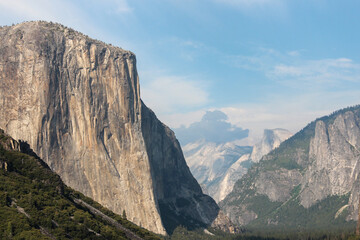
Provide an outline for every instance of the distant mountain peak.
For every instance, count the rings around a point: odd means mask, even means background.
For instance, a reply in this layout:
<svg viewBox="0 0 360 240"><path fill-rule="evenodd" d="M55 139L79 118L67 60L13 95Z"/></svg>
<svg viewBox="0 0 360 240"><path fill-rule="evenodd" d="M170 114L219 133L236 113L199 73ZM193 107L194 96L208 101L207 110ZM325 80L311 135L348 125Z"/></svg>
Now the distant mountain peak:
<svg viewBox="0 0 360 240"><path fill-rule="evenodd" d="M260 142L256 144L255 145L253 151L251 155L251 160L254 162L259 162L262 157L280 145L280 143L286 140L293 135L292 134L292 133L285 129L277 128L275 129L265 129L264 132L263 136Z"/></svg>

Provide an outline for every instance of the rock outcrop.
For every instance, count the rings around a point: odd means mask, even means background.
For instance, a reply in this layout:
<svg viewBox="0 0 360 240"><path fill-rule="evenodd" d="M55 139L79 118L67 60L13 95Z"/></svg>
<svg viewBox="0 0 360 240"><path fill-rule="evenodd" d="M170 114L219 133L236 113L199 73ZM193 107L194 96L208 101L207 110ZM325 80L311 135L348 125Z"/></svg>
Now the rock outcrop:
<svg viewBox="0 0 360 240"><path fill-rule="evenodd" d="M0 144L2 147L4 149L8 151L20 151L20 144L11 137L4 132L4 130L0 129Z"/></svg>
<svg viewBox="0 0 360 240"><path fill-rule="evenodd" d="M252 162L259 162L262 157L267 154L271 151L279 146L281 142L285 141L287 139L292 136L292 133L285 129L282 129L278 128L276 129L265 129L261 141L255 145L251 154L251 158Z"/></svg>
<svg viewBox="0 0 360 240"><path fill-rule="evenodd" d="M68 185L90 197L117 213L121 213L125 210L128 219L156 233L165 234L178 225L209 226L218 214L218 208L214 200L203 194L198 184L189 171L178 143L172 131L161 123L149 109L141 102L135 55L130 52L92 39L61 25L43 22L27 22L11 27L0 27L0 106L2 110L0 114L0 127L15 138L26 141L51 169L60 175L63 181Z"/></svg>
<svg viewBox="0 0 360 240"><path fill-rule="evenodd" d="M281 227L307 228L345 226L347 221L357 220L360 188L360 105L355 107L339 110L331 115L318 119L284 142L277 148L262 158L260 162L254 165L242 179L236 183L233 190L220 205L233 222L244 225L265 225Z"/></svg>
<svg viewBox="0 0 360 240"><path fill-rule="evenodd" d="M357 220L358 211L359 193L360 180L359 182L360 164L360 112L358 109L355 111L347 111L337 116L329 123L320 120L316 122L315 130L315 134L310 143L309 156L311 162L302 180L302 191L300 195L300 201L303 206L307 208L311 206L318 201L332 195L344 195L350 192L349 206L350 214L347 219Z"/></svg>

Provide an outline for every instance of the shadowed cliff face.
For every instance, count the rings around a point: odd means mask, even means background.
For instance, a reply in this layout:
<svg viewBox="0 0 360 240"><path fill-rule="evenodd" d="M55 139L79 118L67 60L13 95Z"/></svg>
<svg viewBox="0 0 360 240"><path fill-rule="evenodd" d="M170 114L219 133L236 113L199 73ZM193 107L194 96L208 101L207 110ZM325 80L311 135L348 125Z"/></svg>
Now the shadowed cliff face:
<svg viewBox="0 0 360 240"><path fill-rule="evenodd" d="M143 104L142 111L142 129L146 147L151 165L155 190L160 209L162 219L167 232L172 232L176 226L181 225L191 229L201 226L204 227L211 224L213 220L217 217L218 212L218 208L214 200L208 196L203 194L199 185L191 173L185 161L180 145L173 132L156 118L155 114Z"/></svg>
<svg viewBox="0 0 360 240"><path fill-rule="evenodd" d="M165 210L169 208L175 225L181 222L177 213L183 213L188 217L202 224L210 224L217 214L218 208L212 199L202 194L201 189L190 173L186 165L179 146L172 132L157 119L154 114L141 103L135 56L130 52L91 39L79 33L60 25L41 22L31 22L0 29L0 105L2 110L0 114L0 127L15 138L27 141L34 150L54 171L58 173L66 184L82 192L115 212L120 213L125 210L129 220L157 233L165 234L164 224ZM186 208L180 204L174 208L179 198L191 204Z"/></svg>

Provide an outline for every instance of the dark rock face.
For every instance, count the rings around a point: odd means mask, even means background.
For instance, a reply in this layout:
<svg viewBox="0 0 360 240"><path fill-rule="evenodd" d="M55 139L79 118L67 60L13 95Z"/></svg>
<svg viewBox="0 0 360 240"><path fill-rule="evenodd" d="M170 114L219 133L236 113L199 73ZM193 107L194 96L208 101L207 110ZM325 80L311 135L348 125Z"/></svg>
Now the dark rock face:
<svg viewBox="0 0 360 240"><path fill-rule="evenodd" d="M218 208L214 200L208 196L203 194L199 185L191 173L185 161L180 145L173 132L156 118L155 114L143 104L142 113L142 130L151 166L155 190L160 209L162 219L167 232L172 232L176 226L180 224L189 228L204 227L211 224L213 220L217 217L218 212Z"/></svg>
<svg viewBox="0 0 360 240"><path fill-rule="evenodd" d="M220 205L233 222L244 225L264 223L268 225L289 226L297 220L289 217L296 212L304 218L309 217L309 227L314 227L321 222L324 226L328 223L333 225L342 224L341 219L348 221L357 220L360 189L360 151L360 105L350 108L340 110L331 115L318 119L284 142L276 149L267 155L246 174L244 178L237 182L233 190ZM329 218L321 217L325 212ZM315 223L315 217L319 216L319 221ZM305 226L305 224L297 222L298 226Z"/></svg>
<svg viewBox="0 0 360 240"><path fill-rule="evenodd" d="M29 144L36 154L44 160L52 170L59 174L66 184L90 197L117 213L122 213L125 209L128 219L152 231L162 234L180 224L184 225L184 221L193 221L195 226L209 225L217 217L218 207L210 197L203 195L200 187L189 171L178 143L172 131L162 124L151 111L140 101L140 91L135 56L131 52L96 41L63 26L44 22L28 22L11 27L0 28L0 121L0 127L16 139L21 139Z"/></svg>

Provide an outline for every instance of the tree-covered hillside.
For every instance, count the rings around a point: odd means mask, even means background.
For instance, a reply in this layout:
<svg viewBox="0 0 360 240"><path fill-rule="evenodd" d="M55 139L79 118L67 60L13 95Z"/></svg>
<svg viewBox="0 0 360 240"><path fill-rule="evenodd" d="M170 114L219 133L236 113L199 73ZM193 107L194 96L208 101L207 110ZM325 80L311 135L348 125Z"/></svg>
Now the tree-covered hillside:
<svg viewBox="0 0 360 240"><path fill-rule="evenodd" d="M37 157L25 143L19 143L15 141L1 130L0 133L0 239L161 239L159 236L126 220L126 216L119 216L101 206L97 203L79 193L64 185L59 176L51 171L43 161ZM27 152L27 154L20 152L20 150Z"/></svg>

